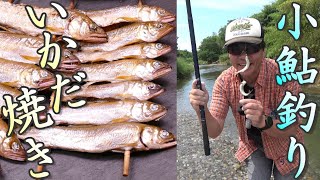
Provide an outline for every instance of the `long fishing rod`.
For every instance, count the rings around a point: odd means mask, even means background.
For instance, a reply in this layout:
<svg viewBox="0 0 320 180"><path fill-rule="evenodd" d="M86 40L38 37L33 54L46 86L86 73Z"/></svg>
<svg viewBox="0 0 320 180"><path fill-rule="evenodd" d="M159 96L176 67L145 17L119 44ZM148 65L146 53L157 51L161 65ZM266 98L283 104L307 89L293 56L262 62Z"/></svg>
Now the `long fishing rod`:
<svg viewBox="0 0 320 180"><path fill-rule="evenodd" d="M190 35L192 50L195 73L195 76L197 80L198 78L197 84L197 88L201 90L202 90L201 83L200 75L199 70L198 58L197 54L196 43L195 39L193 21L191 9L190 0L186 0L186 4L188 17L188 20ZM202 128L203 140L205 154L206 156L210 155L209 139L208 138L207 126L206 122L204 106L200 105L200 111Z"/></svg>

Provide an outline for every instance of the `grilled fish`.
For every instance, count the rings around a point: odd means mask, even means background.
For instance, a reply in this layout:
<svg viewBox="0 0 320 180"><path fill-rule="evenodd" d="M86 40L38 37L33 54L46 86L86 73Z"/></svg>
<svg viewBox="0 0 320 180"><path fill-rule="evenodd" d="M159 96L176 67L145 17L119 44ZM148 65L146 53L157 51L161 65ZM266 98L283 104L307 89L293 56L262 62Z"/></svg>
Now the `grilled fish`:
<svg viewBox="0 0 320 180"><path fill-rule="evenodd" d="M0 58L0 83L13 87L17 87L26 86L30 88L36 88L41 90L47 88L55 83L55 79L54 75L47 71L35 65L16 62L10 61Z"/></svg>
<svg viewBox="0 0 320 180"><path fill-rule="evenodd" d="M62 106L59 114L55 114L51 109L48 111L52 116L56 124L88 124L97 125L113 123L124 122L147 122L153 120L157 120L164 116L168 112L164 106L147 101L124 100L122 101L107 101L89 102L84 106L80 108L71 108L66 106Z"/></svg>
<svg viewBox="0 0 320 180"><path fill-rule="evenodd" d="M13 96L13 98L15 98L21 94L22 93L18 90L14 88L11 88L11 87L0 84L0 110L1 108L1 107L5 105L4 98L3 100L3 95L8 94ZM0 111L0 116L1 114L1 109Z"/></svg>
<svg viewBox="0 0 320 180"><path fill-rule="evenodd" d="M107 151L124 152L125 150L142 151L168 148L176 145L176 143L174 135L158 127L139 123L116 123L116 124L93 126L76 126L62 127L56 126L40 130L32 127L29 131L17 136L21 139L25 139L28 137L33 137L38 142L43 142L46 147L75 151L95 153L101 153Z"/></svg>
<svg viewBox="0 0 320 180"><path fill-rule="evenodd" d="M39 60L41 59L41 55L37 54L37 50L43 46L44 40L40 38L31 36L6 32L0 32L0 58L2 58L13 61L31 64L39 64ZM77 57L72 54L69 50L62 49L62 55L60 64L56 70L67 72L73 72L78 70L79 66L78 66L80 62Z"/></svg>
<svg viewBox="0 0 320 180"><path fill-rule="evenodd" d="M164 90L161 86L151 82L133 81L122 81L124 82L119 82L97 85L90 85L86 86L86 85L82 86L80 90L74 93L72 93L68 95L64 93L61 100L65 102L76 98L87 98L89 97L101 99L109 98L120 99L127 99L146 100L150 99L160 94L165 91Z"/></svg>
<svg viewBox="0 0 320 180"><path fill-rule="evenodd" d="M162 8L154 6L142 5L127 5L129 6L125 6L108 9L102 10L88 11L84 13L89 16L92 20L100 26L103 27L109 26L113 24L124 22L146 22L151 21L170 22L175 20L175 15L169 12Z"/></svg>
<svg viewBox="0 0 320 180"><path fill-rule="evenodd" d="M103 29L96 24L87 16L79 11L75 10L69 10L68 12L69 16L65 19L62 19L57 11L53 8L41 8L33 6L36 15L40 16L43 13L47 13L46 26L44 29L37 28L32 22L29 18L27 13L25 9L25 5L13 4L8 2L0 1L0 25L8 29L13 29L20 32L34 36L42 35L42 32L45 30L55 35L62 35L69 36L77 40L81 40L89 42L107 42L107 37Z"/></svg>
<svg viewBox="0 0 320 180"><path fill-rule="evenodd" d="M82 64L80 70L86 72L87 77L84 81L94 82L98 82L107 81L111 82L124 81L130 81L134 80L145 81L150 81L166 74L170 72L172 69L170 65L166 63L154 60L148 59L132 59L128 60L121 60L100 64Z"/></svg>
<svg viewBox="0 0 320 180"><path fill-rule="evenodd" d="M140 23L135 23L116 29L107 32L108 39L108 43L93 44L83 43L80 48L84 51L111 51L130 44L141 42L154 42L166 35L174 29L175 28L171 25L167 23L155 22L144 22Z"/></svg>
<svg viewBox="0 0 320 180"><path fill-rule="evenodd" d="M82 63L94 62L107 61L112 61L121 59L134 58L144 59L147 58L155 58L165 54L171 51L171 46L160 43L139 43L141 44L137 44L121 47L115 50L111 51L92 52L88 51L84 51L75 53L75 54L79 59Z"/></svg>
<svg viewBox="0 0 320 180"><path fill-rule="evenodd" d="M13 135L9 137L7 137L8 126L0 117L0 156L10 159L18 161L25 161L26 159L26 153L24 148L19 140L15 134L11 134Z"/></svg>

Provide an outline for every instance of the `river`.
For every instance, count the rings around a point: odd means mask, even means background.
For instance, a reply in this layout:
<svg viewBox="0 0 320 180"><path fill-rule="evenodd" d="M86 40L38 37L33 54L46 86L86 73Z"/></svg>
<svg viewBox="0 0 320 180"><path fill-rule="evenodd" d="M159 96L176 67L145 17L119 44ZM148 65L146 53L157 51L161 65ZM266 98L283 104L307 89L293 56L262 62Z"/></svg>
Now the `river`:
<svg viewBox="0 0 320 180"><path fill-rule="evenodd" d="M320 123L319 125L320 117L318 112L318 116L314 120L312 128L310 132L305 134L305 147L307 155L307 160L310 165L306 168L307 175L320 180L320 171L319 173L320 165L320 130ZM192 77L186 80L182 80L178 81L177 88L177 105L178 123L179 125L179 115L189 116L191 121L195 121L195 114L189 102L188 94L191 89L191 85L194 78L193 74ZM208 91L211 99L212 88L216 79L220 74L224 70L229 66L215 65L202 65L200 67L201 79L206 85ZM231 114L230 109L225 122L224 134L225 132L230 138L232 143L237 145L238 141L238 135L237 130L232 113ZM306 91L306 99L304 104L311 101L316 103L319 110L320 102L320 94L316 94L316 92L309 88L304 88ZM185 128L178 126L178 133ZM200 125L196 128L200 129ZM184 137L179 136L183 139Z"/></svg>

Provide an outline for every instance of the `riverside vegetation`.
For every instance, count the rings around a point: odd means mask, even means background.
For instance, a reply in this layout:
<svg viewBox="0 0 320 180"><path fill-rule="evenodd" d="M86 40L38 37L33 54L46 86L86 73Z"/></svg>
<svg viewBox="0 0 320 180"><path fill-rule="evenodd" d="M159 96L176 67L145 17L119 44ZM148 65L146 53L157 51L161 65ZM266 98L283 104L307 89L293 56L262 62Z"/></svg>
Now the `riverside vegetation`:
<svg viewBox="0 0 320 180"><path fill-rule="evenodd" d="M294 10L292 6L293 1L283 0L277 0L269 5L265 5L261 11L251 16L252 17L257 19L261 22L265 32L266 52L266 57L276 59L281 54L283 46L286 45L292 50L296 52L295 58L298 60L298 66L297 71L301 68L302 62L302 56L301 47L307 47L309 51L308 59L314 57L316 61L308 64L308 68L315 68L320 69L320 63L319 59L320 49L320 45L317 37L320 36L319 28L313 28L304 15L307 13L317 20L320 19L319 9L320 5L320 1L314 0L294 0L295 3L300 4L301 12L301 34L299 40L296 42L288 31L290 29L294 29ZM230 19L228 23L219 29L218 33L213 33L213 35L205 38L200 44L198 50L199 64L213 64L211 63L228 65L229 61L228 55L226 51L223 47L224 43L225 31L226 25L234 19ZM183 77L190 77L193 71L189 69L193 67L192 54L186 50L178 50L178 79L183 79ZM283 30L278 30L276 25L280 21L282 14L286 14L287 18L286 24ZM320 87L320 78L318 76L313 87Z"/></svg>

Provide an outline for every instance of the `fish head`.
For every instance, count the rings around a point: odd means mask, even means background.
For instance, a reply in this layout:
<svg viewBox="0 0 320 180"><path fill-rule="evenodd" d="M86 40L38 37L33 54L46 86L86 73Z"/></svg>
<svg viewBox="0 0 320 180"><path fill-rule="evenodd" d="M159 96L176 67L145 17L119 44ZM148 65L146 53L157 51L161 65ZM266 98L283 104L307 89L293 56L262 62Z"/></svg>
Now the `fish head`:
<svg viewBox="0 0 320 180"><path fill-rule="evenodd" d="M156 22L145 22L147 23L142 23L141 26L140 36L141 40L145 41L146 42L154 42L166 35L174 29L174 28L175 27L168 23Z"/></svg>
<svg viewBox="0 0 320 180"><path fill-rule="evenodd" d="M138 98L140 100L147 100L156 96L157 96L163 92L164 92L164 88L161 86L152 82L146 81L147 82L138 81L132 84L134 85L130 88L129 88L134 96Z"/></svg>
<svg viewBox="0 0 320 180"><path fill-rule="evenodd" d="M131 113L132 117L140 122L147 122L153 120L158 120L167 114L167 109L163 106L152 102L146 101L133 101L134 103L133 108L132 106Z"/></svg>
<svg viewBox="0 0 320 180"><path fill-rule="evenodd" d="M160 77L168 73L172 70L172 68L169 64L159 61L149 61L149 65L147 65L147 68L150 70L152 79L155 79Z"/></svg>
<svg viewBox="0 0 320 180"><path fill-rule="evenodd" d="M65 32L65 34L76 39L77 40L83 40L81 41L100 43L107 42L107 35L104 30L100 27L86 15L82 13L76 11L72 11L71 15L68 20L67 26Z"/></svg>
<svg viewBox="0 0 320 180"><path fill-rule="evenodd" d="M171 46L165 44L159 43L144 43L142 49L142 53L146 55L149 58L155 58L163 55L171 51Z"/></svg>
<svg viewBox="0 0 320 180"><path fill-rule="evenodd" d="M45 89L49 87L55 83L55 78L53 74L48 71L37 67L38 68L29 68L22 72L20 78L22 78L21 81L29 87L33 88L37 88L41 90Z"/></svg>
<svg viewBox="0 0 320 180"><path fill-rule="evenodd" d="M145 147L147 150L152 149L162 149L172 147L176 145L177 143L173 134L165 130L155 126L145 126L142 131L141 135L141 139L142 143Z"/></svg>
<svg viewBox="0 0 320 180"><path fill-rule="evenodd" d="M159 61L148 59L146 60L137 60L137 62L135 62L136 66L134 72L136 76L140 78L144 81L150 81L155 79L168 73L172 70L172 68L169 64Z"/></svg>
<svg viewBox="0 0 320 180"><path fill-rule="evenodd" d="M61 59L61 64L60 62L59 66L57 70L64 72L75 72L80 69L80 61L70 50L64 49L63 52Z"/></svg>
<svg viewBox="0 0 320 180"><path fill-rule="evenodd" d="M26 159L26 153L24 148L19 140L14 133L12 136L8 137L7 137L5 133L4 135L0 135L2 136L1 141L2 141L0 147L0 155L1 155L6 158L19 161L25 161Z"/></svg>
<svg viewBox="0 0 320 180"><path fill-rule="evenodd" d="M164 9L159 7L153 6L143 6L143 7L139 12L139 18L144 22L149 21L153 21L166 22L166 23L174 21L176 17L175 16L175 15Z"/></svg>
<svg viewBox="0 0 320 180"><path fill-rule="evenodd" d="M166 115L167 111L167 109L163 106L159 104L154 103L149 101L143 101L142 104L142 111L141 115L143 116L140 118L146 121L154 120L157 121Z"/></svg>

